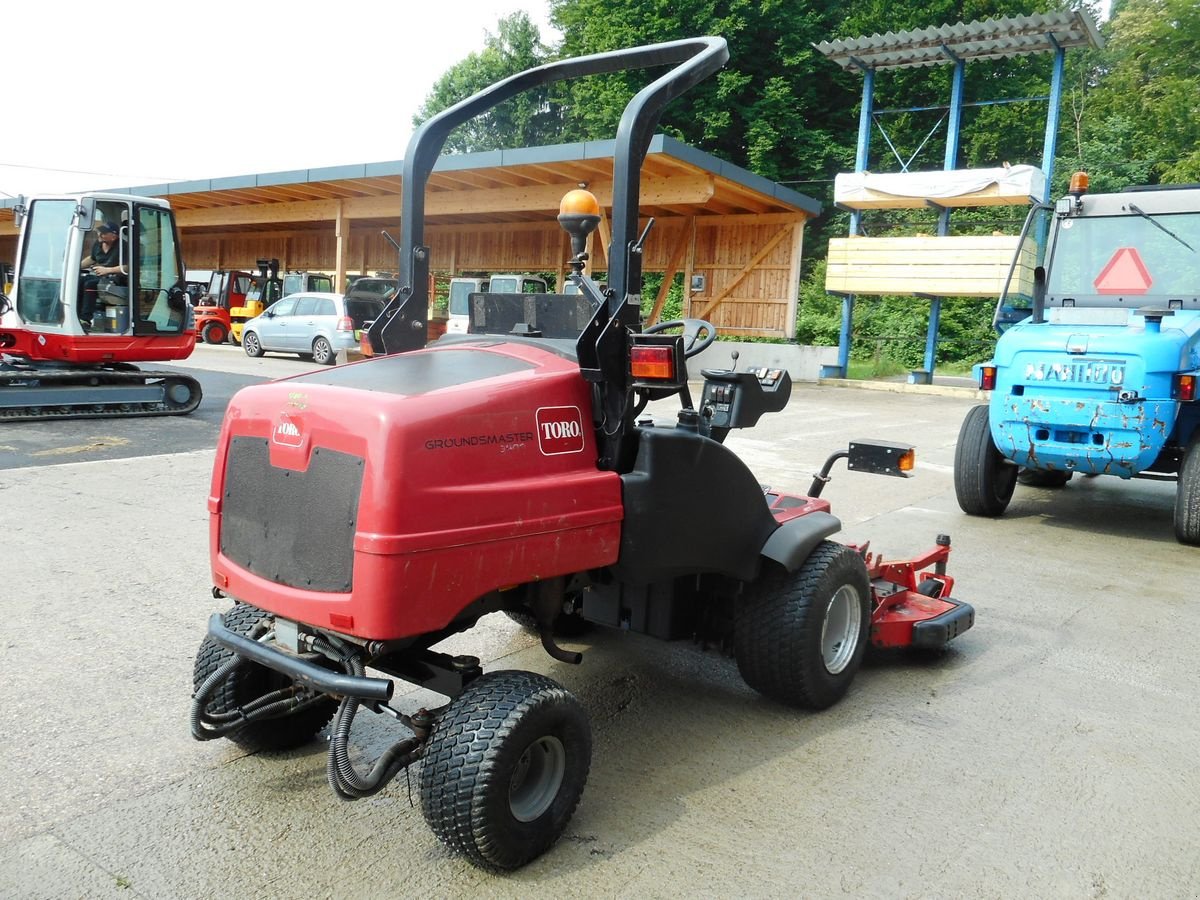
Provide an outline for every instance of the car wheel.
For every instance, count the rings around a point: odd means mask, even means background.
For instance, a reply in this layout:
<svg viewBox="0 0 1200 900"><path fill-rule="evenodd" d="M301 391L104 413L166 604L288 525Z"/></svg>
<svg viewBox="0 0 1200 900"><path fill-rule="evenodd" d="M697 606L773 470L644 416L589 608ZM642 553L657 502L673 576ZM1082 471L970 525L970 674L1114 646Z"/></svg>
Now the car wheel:
<svg viewBox="0 0 1200 900"><path fill-rule="evenodd" d="M978 405L969 411L962 424L955 451L954 468L954 481L956 497L961 509L970 515L996 517L1002 514L1012 499L1019 468L1004 458L995 445L990 428L988 406Z"/></svg>
<svg viewBox="0 0 1200 900"><path fill-rule="evenodd" d="M251 722L228 735L235 743L255 749L280 750L291 749L305 744L331 720L338 703L331 697L314 694L304 707L283 715ZM228 715L251 704L259 697L294 685L288 677L256 663L246 662L234 670L212 693L204 713L211 716ZM193 686L194 692L217 670L234 656L232 652L207 636L202 642L194 661ZM245 635L270 615L255 607L239 603L222 616L226 626L237 633Z"/></svg>
<svg viewBox="0 0 1200 900"><path fill-rule="evenodd" d="M423 759L420 781L421 810L430 828L447 846L486 868L515 869L546 851L562 835L581 797L591 763L591 733L586 712L575 697L551 679L526 671L499 671L480 676L455 698L433 727Z"/></svg>
<svg viewBox="0 0 1200 900"><path fill-rule="evenodd" d="M247 356L257 358L263 356L264 351L260 344L257 334L251 331L247 331L243 333L243 341L242 339L243 348Z"/></svg>
<svg viewBox="0 0 1200 900"><path fill-rule="evenodd" d="M1200 435L1191 440L1185 453L1178 477L1174 524L1177 540L1181 543L1200 546Z"/></svg>
<svg viewBox="0 0 1200 900"><path fill-rule="evenodd" d="M206 343L213 344L222 344L226 339L226 330L223 324L219 322L210 322L205 325L202 334L203 339Z"/></svg>
<svg viewBox="0 0 1200 900"><path fill-rule="evenodd" d="M779 702L814 709L825 709L845 695L863 660L870 621L870 583L862 557L850 547L823 540L795 573L770 563L758 580L747 586L735 613L734 655L743 678L750 687Z"/></svg>
<svg viewBox="0 0 1200 900"><path fill-rule="evenodd" d="M328 340L323 337L319 336L313 340L312 349L312 357L316 363L323 365L333 365L336 361L336 355Z"/></svg>

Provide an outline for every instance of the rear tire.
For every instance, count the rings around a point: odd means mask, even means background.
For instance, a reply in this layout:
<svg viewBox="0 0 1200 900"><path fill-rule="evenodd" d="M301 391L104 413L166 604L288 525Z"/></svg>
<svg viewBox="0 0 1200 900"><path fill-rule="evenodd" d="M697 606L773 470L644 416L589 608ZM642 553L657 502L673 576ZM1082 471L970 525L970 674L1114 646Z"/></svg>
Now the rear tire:
<svg viewBox="0 0 1200 900"><path fill-rule="evenodd" d="M264 353L256 333L248 331L243 333L243 348L247 356L254 358L262 357Z"/></svg>
<svg viewBox="0 0 1200 900"><path fill-rule="evenodd" d="M988 407L980 405L972 408L963 421L955 450L954 473L955 494L961 509L969 515L997 517L1005 511L1013 495L1019 468L1009 463L998 450L991 435Z"/></svg>
<svg viewBox="0 0 1200 900"><path fill-rule="evenodd" d="M328 341L323 337L318 336L313 342L312 347L312 357L315 362L321 365L334 365L336 361L336 354Z"/></svg>
<svg viewBox="0 0 1200 900"><path fill-rule="evenodd" d="M224 325L219 322L210 322L205 325L202 334L203 340L209 344L220 344L225 342L227 335L227 331Z"/></svg>
<svg viewBox="0 0 1200 900"><path fill-rule="evenodd" d="M1181 544L1200 545L1200 435L1191 440L1185 453L1178 477L1174 522L1176 538Z"/></svg>
<svg viewBox="0 0 1200 900"><path fill-rule="evenodd" d="M229 735L229 740L252 749L288 750L305 744L330 721L337 707L337 701L330 697L325 697L311 706L280 717L251 722ZM293 682L283 674L254 663L246 663L231 673L212 695L206 711L215 714L231 711L268 693L288 686ZM195 658L193 691L197 690L210 675L232 658L232 651L206 637L202 642ZM264 611L239 602L222 616L226 626L237 633L245 635L270 615Z"/></svg>
<svg viewBox="0 0 1200 900"><path fill-rule="evenodd" d="M796 573L771 563L757 581L748 585L735 613L734 654L742 677L751 688L781 703L813 709L824 709L836 703L847 691L863 660L870 622L870 585L863 558L851 548L829 541L822 541Z"/></svg>
<svg viewBox="0 0 1200 900"><path fill-rule="evenodd" d="M499 671L478 677L455 699L434 725L424 755L420 779L421 809L430 828L441 841L479 866L497 869L516 869L549 849L562 835L579 801L590 769L591 734L586 712L569 692L545 676L519 671Z"/></svg>

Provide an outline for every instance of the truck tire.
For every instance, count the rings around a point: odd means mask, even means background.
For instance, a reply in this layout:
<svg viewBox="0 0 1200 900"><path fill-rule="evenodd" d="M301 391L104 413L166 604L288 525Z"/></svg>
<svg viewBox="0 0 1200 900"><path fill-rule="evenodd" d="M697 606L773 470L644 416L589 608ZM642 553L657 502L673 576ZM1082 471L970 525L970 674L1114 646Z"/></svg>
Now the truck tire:
<svg viewBox="0 0 1200 900"><path fill-rule="evenodd" d="M751 688L781 703L813 709L825 709L844 696L860 666L866 648L870 619L870 584L862 557L850 548L827 540L821 542L794 574L771 562L757 581L747 586L735 612L734 655L743 678Z"/></svg>
<svg viewBox="0 0 1200 900"><path fill-rule="evenodd" d="M969 515L997 517L1005 511L1013 495L1019 468L1008 462L996 447L990 431L988 406L978 405L969 411L961 427L955 452L954 467L954 481L956 497L961 509Z"/></svg>
<svg viewBox="0 0 1200 900"><path fill-rule="evenodd" d="M580 799L590 767L592 737L586 712L574 696L546 676L520 671L499 671L480 676L455 698L434 725L424 754L420 778L420 798L423 815L434 834L452 849L483 868L516 869L552 847L564 831Z"/></svg>
<svg viewBox="0 0 1200 900"><path fill-rule="evenodd" d="M1191 440L1185 453L1178 477L1174 522L1176 538L1181 544L1200 545L1200 435Z"/></svg>
<svg viewBox="0 0 1200 900"><path fill-rule="evenodd" d="M284 716L251 722L228 736L232 741L252 749L285 750L304 745L331 720L338 704L332 697L324 697L311 706ZM254 663L247 663L234 671L214 692L207 708L208 713L218 714L236 709L267 693L287 686L292 682L286 676ZM206 637L202 642L195 658L193 691L197 690L210 675L231 659L232 651ZM247 634L269 613L239 602L222 616L226 626L240 634Z"/></svg>
<svg viewBox="0 0 1200 900"><path fill-rule="evenodd" d="M1020 484L1033 487L1046 488L1059 488L1065 486L1072 478L1074 472L1059 470L1043 470L1020 468L1017 479Z"/></svg>

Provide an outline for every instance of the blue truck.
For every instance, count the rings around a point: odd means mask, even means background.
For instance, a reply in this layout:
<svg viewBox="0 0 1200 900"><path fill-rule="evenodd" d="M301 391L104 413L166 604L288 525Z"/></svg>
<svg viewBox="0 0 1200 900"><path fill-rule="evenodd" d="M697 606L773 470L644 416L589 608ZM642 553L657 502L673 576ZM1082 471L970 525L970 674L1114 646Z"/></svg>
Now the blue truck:
<svg viewBox="0 0 1200 900"><path fill-rule="evenodd" d="M1058 200L1051 212L1044 264L1034 272L1032 307L1027 317L1002 332L992 360L975 368L980 387L991 392L989 404L972 407L962 425L955 454L954 477L957 502L967 514L995 517L1006 511L1017 484L1060 489L1075 475L1162 478L1177 480L1174 528L1180 543L1200 543L1200 186L1136 188L1109 194L1088 194L1081 172L1072 179L1070 194Z"/></svg>

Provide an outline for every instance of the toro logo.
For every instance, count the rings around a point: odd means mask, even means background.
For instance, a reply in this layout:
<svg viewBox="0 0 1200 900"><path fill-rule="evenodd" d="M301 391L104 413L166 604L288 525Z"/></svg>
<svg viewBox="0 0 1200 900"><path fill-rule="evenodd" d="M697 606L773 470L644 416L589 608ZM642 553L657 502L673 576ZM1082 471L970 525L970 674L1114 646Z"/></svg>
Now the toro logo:
<svg viewBox="0 0 1200 900"><path fill-rule="evenodd" d="M282 413L273 430L272 441L283 446L298 447L302 445L302 435L299 423L286 413Z"/></svg>
<svg viewBox="0 0 1200 900"><path fill-rule="evenodd" d="M580 408L573 406L545 407L536 410L537 436L541 453L546 456L582 452L584 448L584 435Z"/></svg>

